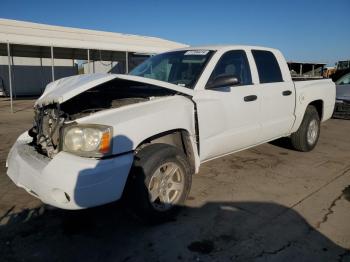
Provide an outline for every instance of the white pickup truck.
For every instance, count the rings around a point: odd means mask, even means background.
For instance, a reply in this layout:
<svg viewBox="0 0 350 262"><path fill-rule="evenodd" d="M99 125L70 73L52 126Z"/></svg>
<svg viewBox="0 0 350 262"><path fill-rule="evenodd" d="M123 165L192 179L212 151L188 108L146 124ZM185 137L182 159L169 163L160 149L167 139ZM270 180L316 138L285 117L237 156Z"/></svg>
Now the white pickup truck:
<svg viewBox="0 0 350 262"><path fill-rule="evenodd" d="M35 105L35 119L33 128L21 135L12 148L7 159L7 173L13 182L44 202L63 209L78 209L96 206L118 200L126 192L131 206L144 218L153 221L160 220L172 215L185 200L191 187L191 176L198 172L201 163L282 137L290 137L293 147L300 151L310 151L316 146L320 132L320 123L332 117L335 101L335 84L328 79L293 82L286 62L280 51L268 48L248 46L204 46L176 50L151 57L127 75L107 74L97 74L68 77L49 84Z"/></svg>

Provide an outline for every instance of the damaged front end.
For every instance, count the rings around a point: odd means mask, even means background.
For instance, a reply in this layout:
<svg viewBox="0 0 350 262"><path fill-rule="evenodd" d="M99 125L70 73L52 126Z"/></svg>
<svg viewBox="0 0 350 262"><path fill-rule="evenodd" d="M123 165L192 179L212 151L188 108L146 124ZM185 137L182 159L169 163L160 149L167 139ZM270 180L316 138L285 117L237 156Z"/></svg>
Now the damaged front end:
<svg viewBox="0 0 350 262"><path fill-rule="evenodd" d="M84 88L81 92L74 95L70 95L66 100L57 98L55 100L52 91L47 93L52 102L42 103L43 99L39 99L35 106L35 111L34 124L28 133L33 138L32 145L39 153L52 159L62 149L63 141L63 130L66 125L74 124L76 120L107 109L114 109L134 104L146 102L163 97L175 95L176 91L147 83L137 82L124 79L115 78L101 83L95 86L91 84L89 89ZM57 92L62 96L60 89L66 86L57 86ZM72 90L79 88L79 85L78 84ZM72 91L67 91L66 94Z"/></svg>
<svg viewBox="0 0 350 262"><path fill-rule="evenodd" d="M60 110L59 104L51 104L51 105L40 107L37 106L35 109L34 124L32 128L28 132L29 136L33 138L32 144L38 152L51 158L59 152L60 140L60 131L67 117L67 114Z"/></svg>

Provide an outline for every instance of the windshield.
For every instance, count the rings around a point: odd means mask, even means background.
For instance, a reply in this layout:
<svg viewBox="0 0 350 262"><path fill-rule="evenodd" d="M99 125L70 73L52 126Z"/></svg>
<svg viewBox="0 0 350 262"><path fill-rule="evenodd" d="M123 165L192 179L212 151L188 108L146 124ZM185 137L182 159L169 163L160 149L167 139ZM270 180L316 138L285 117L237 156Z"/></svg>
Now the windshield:
<svg viewBox="0 0 350 262"><path fill-rule="evenodd" d="M152 57L148 59L131 71L130 75L145 77L162 81L193 89L200 75L213 52L208 50L186 50L184 51L177 51L160 54Z"/></svg>

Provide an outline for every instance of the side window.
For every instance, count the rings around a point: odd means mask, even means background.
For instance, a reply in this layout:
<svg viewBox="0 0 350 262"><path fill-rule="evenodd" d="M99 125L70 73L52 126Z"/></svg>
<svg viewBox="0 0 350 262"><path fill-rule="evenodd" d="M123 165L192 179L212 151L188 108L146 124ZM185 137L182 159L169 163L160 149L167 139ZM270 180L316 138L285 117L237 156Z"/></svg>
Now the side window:
<svg viewBox="0 0 350 262"><path fill-rule="evenodd" d="M218 76L229 75L236 77L239 81L241 85L247 85L252 84L251 75L249 64L247 59L246 54L243 50L232 50L234 51L229 51L222 55L222 56L215 67L208 81L208 85L218 77Z"/></svg>
<svg viewBox="0 0 350 262"><path fill-rule="evenodd" d="M257 68L260 81L260 83L265 83L282 82L283 80L280 68L278 63L273 53L269 51L257 50L252 50L253 57L254 57Z"/></svg>

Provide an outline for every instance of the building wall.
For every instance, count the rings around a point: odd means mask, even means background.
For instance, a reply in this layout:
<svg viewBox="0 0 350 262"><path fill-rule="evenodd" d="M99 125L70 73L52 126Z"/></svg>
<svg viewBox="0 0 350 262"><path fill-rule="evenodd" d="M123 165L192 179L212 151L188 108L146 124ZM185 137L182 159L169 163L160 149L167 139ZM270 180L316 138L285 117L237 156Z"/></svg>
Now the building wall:
<svg viewBox="0 0 350 262"><path fill-rule="evenodd" d="M51 64L51 59L46 58L13 57L12 62L12 78L13 96L36 96L41 94L48 83L52 81ZM68 59L54 59L55 69L54 67L55 75L55 80L65 77L78 74L78 70L77 66L74 62L74 60ZM0 56L0 89L3 84L9 94L8 63L8 57Z"/></svg>
<svg viewBox="0 0 350 262"><path fill-rule="evenodd" d="M126 72L126 63L125 59L121 59L117 61L90 61L90 63L86 62L83 65L83 70L84 74L89 73L88 65L90 65L90 73L104 73L125 74ZM138 65L151 56L149 55L143 54L145 55L133 54L132 53L128 55L128 66L129 72Z"/></svg>
<svg viewBox="0 0 350 262"><path fill-rule="evenodd" d="M89 73L88 65L90 64L90 73L112 73L124 74L125 72L125 63L124 61L120 62L116 61L92 61L89 63L84 63L83 66L83 70L84 74L85 74Z"/></svg>

